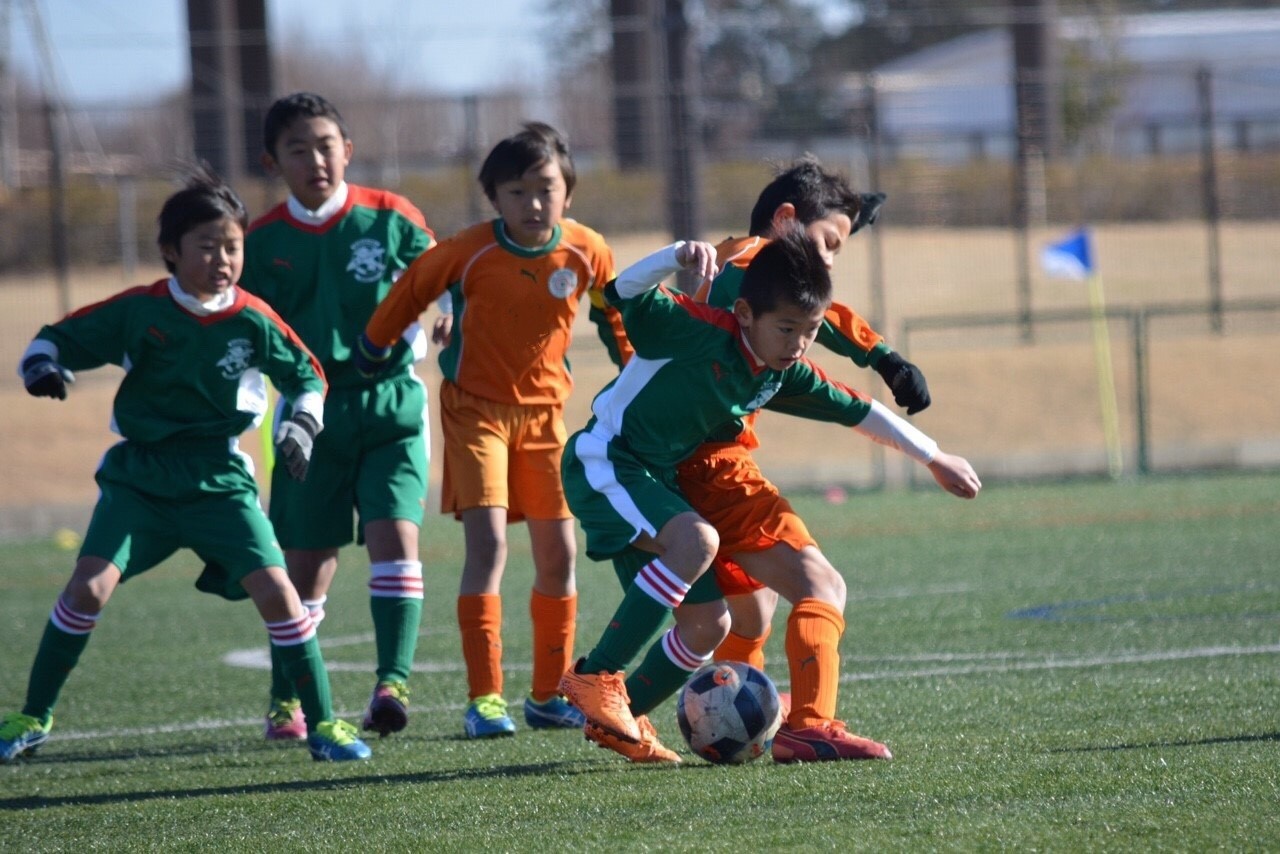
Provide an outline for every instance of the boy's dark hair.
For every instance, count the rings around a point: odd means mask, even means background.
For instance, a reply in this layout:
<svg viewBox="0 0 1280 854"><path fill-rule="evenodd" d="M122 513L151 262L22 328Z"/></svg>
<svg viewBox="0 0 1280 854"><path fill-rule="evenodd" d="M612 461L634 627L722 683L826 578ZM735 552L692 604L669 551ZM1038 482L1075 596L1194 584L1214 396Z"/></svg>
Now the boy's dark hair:
<svg viewBox="0 0 1280 854"><path fill-rule="evenodd" d="M882 193L864 194L856 192L844 174L828 171L814 155L805 155L780 172L761 192L751 214L749 234L760 237L769 231L775 211L783 204L790 203L795 207L797 221L806 226L835 212L845 213L850 219L853 233L874 222L886 197Z"/></svg>
<svg viewBox="0 0 1280 854"><path fill-rule="evenodd" d="M184 188L166 199L157 218L159 227L157 242L160 247L178 248L182 237L196 227L223 218L228 218L238 222L244 231L248 226L248 212L238 195L205 162L188 169ZM165 265L170 273L175 271L174 263L165 258Z"/></svg>
<svg viewBox="0 0 1280 854"><path fill-rule="evenodd" d="M331 120L336 124L344 140L350 137L344 120L335 106L320 95L309 92L298 92L278 99L272 104L264 119L263 141L265 151L274 157L276 154L275 147L280 137L290 125L300 118L323 118Z"/></svg>
<svg viewBox="0 0 1280 854"><path fill-rule="evenodd" d="M526 122L522 131L499 142L486 157L478 176L486 197L493 201L496 197L496 188L499 183L519 179L528 170L554 160L559 164L565 181L568 194L572 194L576 181L576 174L572 158L566 141L554 127L541 122Z"/></svg>
<svg viewBox="0 0 1280 854"><path fill-rule="evenodd" d="M787 226L757 253L748 265L740 284L739 294L756 316L777 310L782 303L797 307L806 312L829 306L834 295L830 274L817 245L798 224Z"/></svg>

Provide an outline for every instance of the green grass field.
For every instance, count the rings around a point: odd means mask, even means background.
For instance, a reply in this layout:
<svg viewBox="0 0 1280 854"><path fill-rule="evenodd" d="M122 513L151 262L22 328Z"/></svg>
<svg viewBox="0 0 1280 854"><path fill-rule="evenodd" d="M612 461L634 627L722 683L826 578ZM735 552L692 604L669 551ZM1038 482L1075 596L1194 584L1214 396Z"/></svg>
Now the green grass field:
<svg viewBox="0 0 1280 854"><path fill-rule="evenodd" d="M1278 850L1280 841L1280 474L1043 486L994 485L975 502L960 502L933 491L856 495L840 506L805 497L796 503L850 585L840 711L854 729L890 744L896 758L890 763L779 766L766 759L739 768L712 767L688 755L683 767L634 767L571 732L520 732L510 740L468 743L460 735L465 690L453 614L461 537L458 525L432 515L423 536L428 588L410 728L373 746L372 762L341 765L313 763L301 746L264 743L259 730L266 692L264 631L250 604L222 602L193 590L196 560L184 555L119 590L61 699L53 738L33 759L0 768L0 851L78 850L776 850ZM74 556L42 542L0 545L0 709L17 708L45 618ZM361 555L346 552L322 632L339 710L356 720L371 688L372 645ZM519 700L528 680L527 588L531 574L524 531L516 527L506 586L507 699ZM621 595L608 567L582 562L578 646L590 645ZM769 644L770 672L786 687L781 620ZM667 743L680 744L670 701L653 716Z"/></svg>

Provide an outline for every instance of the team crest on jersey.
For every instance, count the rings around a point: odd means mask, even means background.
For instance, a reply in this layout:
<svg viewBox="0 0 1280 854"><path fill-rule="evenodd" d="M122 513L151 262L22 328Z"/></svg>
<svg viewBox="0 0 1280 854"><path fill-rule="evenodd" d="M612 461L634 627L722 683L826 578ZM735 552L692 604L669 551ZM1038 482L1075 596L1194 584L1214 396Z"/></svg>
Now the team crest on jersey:
<svg viewBox="0 0 1280 854"><path fill-rule="evenodd" d="M765 384L751 401L745 407L747 413L752 412L764 406L780 389L781 383L776 381Z"/></svg>
<svg viewBox="0 0 1280 854"><path fill-rule="evenodd" d="M229 341L227 345L227 352L216 364L221 370L223 377L230 380L238 379L250 368L254 350L249 339L237 338Z"/></svg>
<svg viewBox="0 0 1280 854"><path fill-rule="evenodd" d="M578 281L576 273L568 268L561 268L554 271L549 278L548 289L553 296L559 299L564 299L573 293L576 288Z"/></svg>
<svg viewBox="0 0 1280 854"><path fill-rule="evenodd" d="M346 268L357 281L364 283L373 283L381 281L387 268L386 255L386 249L377 239L365 238L356 241L351 245L352 253L351 258Z"/></svg>

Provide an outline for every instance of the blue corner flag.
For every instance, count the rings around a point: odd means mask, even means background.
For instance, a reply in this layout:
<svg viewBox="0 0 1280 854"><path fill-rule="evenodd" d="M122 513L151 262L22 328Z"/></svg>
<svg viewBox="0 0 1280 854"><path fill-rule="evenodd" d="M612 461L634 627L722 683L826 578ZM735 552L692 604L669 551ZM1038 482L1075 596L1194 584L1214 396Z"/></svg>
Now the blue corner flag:
<svg viewBox="0 0 1280 854"><path fill-rule="evenodd" d="M1086 228L1081 228L1061 241L1050 244L1043 249L1041 256L1041 262L1045 272L1049 277L1074 279L1080 281L1087 280L1094 270L1090 234Z"/></svg>

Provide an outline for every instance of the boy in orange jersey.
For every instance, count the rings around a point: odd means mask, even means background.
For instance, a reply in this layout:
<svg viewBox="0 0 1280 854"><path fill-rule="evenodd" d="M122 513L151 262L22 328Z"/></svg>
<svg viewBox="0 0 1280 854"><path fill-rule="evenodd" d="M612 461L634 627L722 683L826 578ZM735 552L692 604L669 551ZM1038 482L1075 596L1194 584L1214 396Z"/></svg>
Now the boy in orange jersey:
<svg viewBox="0 0 1280 854"><path fill-rule="evenodd" d="M355 366L369 375L380 371L401 333L434 299L450 294L455 318L449 340L439 359L444 375L439 403L445 444L441 512L455 514L464 523L465 555L457 607L470 699L464 715L464 732L470 739L509 735L516 731L503 696L500 586L507 552L506 525L527 521L536 573L530 603L534 640L532 688L523 705L525 720L530 727L582 728L585 718L558 693L558 680L571 661L576 619L575 534L560 478L560 458L567 435L561 416L572 385L565 358L582 296L590 295L590 315L616 364L621 365L631 353L617 310L606 306L601 292L615 274L612 252L599 234L563 215L570 205L576 174L567 145L554 127L529 122L521 132L502 141L487 156L478 178L499 217L467 229L441 243L412 264L374 314L354 349Z"/></svg>
<svg viewBox="0 0 1280 854"><path fill-rule="evenodd" d="M775 740L774 757L784 761L847 758L861 752L853 737L845 737L835 719L838 673L838 642L844 631L845 582L823 554L800 517L758 467L750 452L758 446L752 413L739 435L706 442L678 466L678 483L687 500L720 534L719 552L713 566L733 619L729 637L716 649L716 659L745 661L763 669L763 649L780 591L795 605L788 621L786 648L792 674L798 676L783 704L787 720ZM798 223L817 246L828 271L849 237L876 220L884 196L855 193L844 177L825 170L817 160L807 156L781 173L763 190L752 213L750 237L723 241L717 248L718 277L698 291L696 299L725 309L734 306L745 269L775 234ZM860 366L876 368L894 392L896 401L912 414L929 406L930 398L922 373L885 344L883 339L853 310L834 302L827 310L816 341ZM685 678L676 664L659 660L640 666L626 682L635 708L644 708L664 682ZM813 658L817 667L796 667L796 662ZM667 679L654 678L667 670Z"/></svg>

